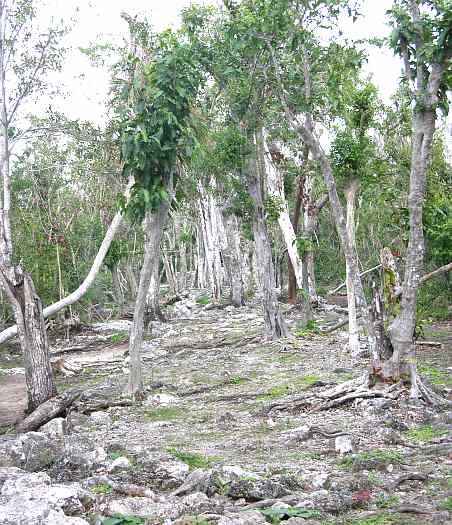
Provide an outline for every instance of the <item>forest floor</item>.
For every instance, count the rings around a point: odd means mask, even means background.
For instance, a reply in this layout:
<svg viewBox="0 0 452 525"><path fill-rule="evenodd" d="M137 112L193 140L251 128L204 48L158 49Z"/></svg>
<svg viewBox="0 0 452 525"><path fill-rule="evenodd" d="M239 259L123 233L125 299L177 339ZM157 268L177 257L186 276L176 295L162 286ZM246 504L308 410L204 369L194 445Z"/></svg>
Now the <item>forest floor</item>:
<svg viewBox="0 0 452 525"><path fill-rule="evenodd" d="M239 467L261 478L292 486L291 492L301 492L307 499L313 493L314 502L329 501L317 507L322 516L315 523L356 525L452 523L452 486L452 413L435 411L425 406L411 406L406 397L396 400L357 400L330 410L318 411L311 405L290 402L305 393L314 396L337 384L360 376L368 365L368 357L353 362L347 350L347 334L343 331L327 335L300 330L297 325L298 311L284 305L286 317L295 339L264 343L261 336L263 327L259 307L209 309L196 304L189 319L175 318L167 323L154 323L153 333L143 349L147 398L142 404L109 407L104 419L88 413L76 415L72 422L72 433L102 445L111 457L125 456L131 460L131 468L116 474L118 480L138 483L158 491L165 490L150 473L148 465L177 460L205 470L223 465ZM72 377L58 376L59 390L80 386L94 391L99 384L116 385L119 391L124 383L122 355L127 347L127 321L84 331L52 342L53 354L82 366L82 372ZM430 325L425 331L424 340L442 342L442 347L419 344L418 349L419 369L425 378L448 394L452 391L452 326L452 322ZM24 376L16 373L21 364L12 346L10 353L0 354L0 427L10 425L23 409L25 400ZM335 440L315 432L305 437L304 429L316 427L327 433L342 432L350 434L354 448L353 454L341 455L335 449ZM338 315L330 309L315 312L318 325L337 319ZM258 498L240 495L231 499L239 510ZM60 480L79 481L66 472L50 472ZM270 411L276 402L282 405ZM101 497L115 499L114 494Z"/></svg>

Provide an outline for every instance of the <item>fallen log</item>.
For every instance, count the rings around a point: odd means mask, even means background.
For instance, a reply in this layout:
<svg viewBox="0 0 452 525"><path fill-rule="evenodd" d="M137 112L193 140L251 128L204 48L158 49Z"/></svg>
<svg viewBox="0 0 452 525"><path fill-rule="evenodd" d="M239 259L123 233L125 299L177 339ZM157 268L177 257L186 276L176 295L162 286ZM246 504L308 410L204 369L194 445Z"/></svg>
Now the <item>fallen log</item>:
<svg viewBox="0 0 452 525"><path fill-rule="evenodd" d="M360 277L365 276L365 275L381 268L381 264L378 265L359 274ZM336 288L335 289L328 292L328 295L332 295L336 293L340 290L346 286L346 282L344 282L341 284Z"/></svg>
<svg viewBox="0 0 452 525"><path fill-rule="evenodd" d="M82 391L78 389L74 389L65 392L50 399L41 405L23 420L16 424L16 431L19 433L23 433L35 430L52 419L65 412L81 395Z"/></svg>

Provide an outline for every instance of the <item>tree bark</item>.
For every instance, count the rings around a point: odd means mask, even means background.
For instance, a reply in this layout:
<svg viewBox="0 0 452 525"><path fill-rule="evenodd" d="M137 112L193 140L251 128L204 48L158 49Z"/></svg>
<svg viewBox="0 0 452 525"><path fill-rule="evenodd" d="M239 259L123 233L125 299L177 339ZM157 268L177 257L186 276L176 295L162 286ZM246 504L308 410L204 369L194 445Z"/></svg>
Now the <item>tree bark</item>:
<svg viewBox="0 0 452 525"><path fill-rule="evenodd" d="M349 323L349 348L352 356L357 356L360 350L359 339L359 330L357 318L356 299L356 279L351 270L349 262L346 260L346 280ZM356 179L351 181L345 192L346 200L346 227L347 233L351 247L356 252L355 229L355 202L359 184Z"/></svg>
<svg viewBox="0 0 452 525"><path fill-rule="evenodd" d="M30 275L22 272L19 266L6 268L3 264L0 270L0 277L4 289L12 306L17 324L19 340L24 359L28 401L27 413L32 412L41 404L57 394L50 362L50 355L41 302L35 291L34 285Z"/></svg>
<svg viewBox="0 0 452 525"><path fill-rule="evenodd" d="M223 220L225 232L225 242L222 248L222 254L230 285L230 294L231 302L235 307L239 307L245 305L242 258L240 244L240 234L238 220L236 216L222 209Z"/></svg>
<svg viewBox="0 0 452 525"><path fill-rule="evenodd" d="M270 339L277 339L281 337L286 337L290 334L280 311L275 291L275 274L273 265L271 248L265 218L260 174L255 157L251 157L248 168L247 179L249 193L254 205L253 230L255 244L256 256L257 270L264 314L265 335Z"/></svg>
<svg viewBox="0 0 452 525"><path fill-rule="evenodd" d="M120 282L119 275L118 265L116 265L111 268L112 286L113 296L118 306L122 308L124 304L124 296Z"/></svg>
<svg viewBox="0 0 452 525"><path fill-rule="evenodd" d="M130 371L127 392L137 399L141 397L143 390L142 370L141 361L141 349L143 341L144 321L146 306L146 300L153 272L155 268L155 259L159 260L160 254L160 245L163 235L163 231L168 214L170 201L162 201L155 213L147 212L143 225L145 233L145 251L144 258L140 273L140 278L135 306L132 326L130 332L129 346L130 366ZM169 184L172 189L172 179Z"/></svg>
<svg viewBox="0 0 452 525"><path fill-rule="evenodd" d="M301 323L304 327L312 317L309 295L309 288L307 276L307 266L298 252L297 243L297 237L290 218L288 206L284 191L284 187L282 175L275 164L279 152L277 147L274 143L267 144L262 137L262 145L264 148L263 156L267 177L267 181L269 192L277 202L279 209L278 223L280 227L291 263L292 268L295 274L297 284L299 289L303 290L301 301ZM303 266L305 267L303 274Z"/></svg>
<svg viewBox="0 0 452 525"><path fill-rule="evenodd" d="M165 317L162 312L160 306L159 300L160 282L160 274L159 270L160 264L160 247L155 247L158 252L159 256L154 258L153 266L150 281L147 297L146 302L147 300L146 316L149 321L159 321L163 322L166 321Z"/></svg>

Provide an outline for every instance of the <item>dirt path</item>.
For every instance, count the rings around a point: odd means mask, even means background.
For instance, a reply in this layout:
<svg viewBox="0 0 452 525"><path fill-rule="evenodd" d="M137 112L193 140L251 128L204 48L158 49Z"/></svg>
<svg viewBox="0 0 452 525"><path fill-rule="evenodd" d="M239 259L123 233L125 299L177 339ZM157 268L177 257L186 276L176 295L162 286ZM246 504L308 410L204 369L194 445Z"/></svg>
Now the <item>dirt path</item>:
<svg viewBox="0 0 452 525"><path fill-rule="evenodd" d="M4 427L9 426L15 423L15 421L23 416L26 406L27 397L26 396L26 391L25 376L21 374L17 374L13 375L0 375L0 427Z"/></svg>

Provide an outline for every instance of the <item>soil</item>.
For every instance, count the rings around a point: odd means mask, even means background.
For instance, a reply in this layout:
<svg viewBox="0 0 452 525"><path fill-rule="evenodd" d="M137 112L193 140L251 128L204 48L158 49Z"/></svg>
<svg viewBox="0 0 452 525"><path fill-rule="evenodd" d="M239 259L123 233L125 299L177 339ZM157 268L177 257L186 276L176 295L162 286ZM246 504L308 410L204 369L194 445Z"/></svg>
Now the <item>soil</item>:
<svg viewBox="0 0 452 525"><path fill-rule="evenodd" d="M343 331L325 335L300 331L297 327L298 311L292 307L285 307L285 315L295 339L267 343L260 338L263 329L259 306L252 305L241 308L214 309L206 311L199 307L192 319L176 319L164 324L154 323L154 334L145 344L143 352L146 385L150 394L164 393L177 397L177 403L168 406L146 403L108 409L113 423L107 427L98 424L87 415L79 418L74 432L104 446L107 451L118 451L134 459L133 481L147 485L146 471L140 467L140 457L160 461L188 453L204 458L206 464L236 465L263 475L288 474L299 475L300 471L327 472L333 487L338 484L355 493L365 489L370 495L363 509L352 509L326 523L362 524L405 523L419 524L434 523L428 514L421 516L407 512L402 516L391 511L405 504L438 511L449 504L452 488L452 422L450 413L441 413L424 406L410 406L406 395L382 408L375 407L370 400L357 401L328 411L318 412L307 406L267 413L265 409L275 402L288 402L304 393L320 393L334 385L359 376L368 365L368 358L352 361L347 348L347 334ZM123 356L127 344L124 331L113 326L113 330L98 332L82 332L69 339L52 340L53 352L83 366L83 372L72 377L57 376L60 390L80 385L87 389L113 378L124 381ZM427 341L442 341L443 347L420 346L418 353L420 369L426 379L447 396L452 388L452 322L429 326L424 334ZM1 375L0 426L10 425L24 407L24 388L23 375ZM343 431L352 434L355 450L354 456L341 457L334 449L334 440L317 434L303 443L294 438L293 430L304 425L318 426L329 432ZM426 474L426 481L407 481L392 490L391 485L397 478L412 471ZM339 316L330 309L317 311L317 324L336 320ZM370 512L375 512L375 521L364 521ZM387 440L391 431L395 432L392 443ZM0 364L7 368L11 359Z"/></svg>

